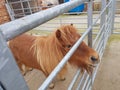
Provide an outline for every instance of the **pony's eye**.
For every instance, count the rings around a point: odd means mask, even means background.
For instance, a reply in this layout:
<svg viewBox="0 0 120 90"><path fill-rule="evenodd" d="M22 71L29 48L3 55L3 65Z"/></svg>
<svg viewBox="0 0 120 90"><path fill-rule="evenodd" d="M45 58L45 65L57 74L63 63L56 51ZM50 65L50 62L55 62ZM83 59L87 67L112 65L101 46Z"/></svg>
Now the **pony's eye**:
<svg viewBox="0 0 120 90"><path fill-rule="evenodd" d="M71 48L73 46L71 45L67 45L67 48Z"/></svg>

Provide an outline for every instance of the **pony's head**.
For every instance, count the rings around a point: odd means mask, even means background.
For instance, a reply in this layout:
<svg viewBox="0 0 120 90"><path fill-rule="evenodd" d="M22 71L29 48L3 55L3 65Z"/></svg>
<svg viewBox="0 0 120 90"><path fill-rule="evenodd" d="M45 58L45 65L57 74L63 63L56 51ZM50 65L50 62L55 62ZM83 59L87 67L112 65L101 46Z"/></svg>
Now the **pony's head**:
<svg viewBox="0 0 120 90"><path fill-rule="evenodd" d="M81 68L82 72L83 70L87 70L88 73L92 73L93 69L93 68L95 65L96 64L99 62L99 56L97 52L93 49L89 47L85 44L86 43L82 41L82 42L75 52L71 57L69 61L69 63L80 68ZM60 27L56 32L56 36L60 46L61 46L61 48L63 51L64 55L69 51L76 42L81 36L80 35L77 31L75 27L72 25L67 25Z"/></svg>
<svg viewBox="0 0 120 90"><path fill-rule="evenodd" d="M66 25L59 28L56 32L56 36L63 49L68 52L75 43L80 37L80 36L77 32L75 28L74 28L72 24L70 25Z"/></svg>

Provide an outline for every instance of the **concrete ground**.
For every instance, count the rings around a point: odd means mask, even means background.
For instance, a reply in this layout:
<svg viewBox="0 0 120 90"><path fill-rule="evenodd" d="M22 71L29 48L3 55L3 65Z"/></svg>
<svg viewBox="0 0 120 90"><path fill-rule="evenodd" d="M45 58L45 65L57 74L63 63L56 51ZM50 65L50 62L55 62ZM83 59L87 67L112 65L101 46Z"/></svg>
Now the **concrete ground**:
<svg viewBox="0 0 120 90"><path fill-rule="evenodd" d="M25 78L26 81L30 90L38 90L38 89L42 83L43 83L46 78L41 71L35 70L32 71L27 73L24 78ZM77 70L69 65L68 66L69 69L67 74L66 75L66 80L65 81L61 81L57 79L55 79L55 85L54 89L47 89L50 90L67 90L67 88L72 79L72 78L74 75L76 71Z"/></svg>
<svg viewBox="0 0 120 90"><path fill-rule="evenodd" d="M94 84L93 90L120 90L120 41L115 41L111 43L110 46L107 47L104 54L102 61L98 70L98 71Z"/></svg>
<svg viewBox="0 0 120 90"><path fill-rule="evenodd" d="M120 63L119 64L120 60L120 41L116 40L118 41L114 41L109 45L107 45L105 52L103 56L102 61L98 70L98 72L93 86L93 90L120 90ZM25 79L26 80L28 85L30 89L31 90L37 90L42 83L45 79L45 77L41 72L37 70L33 70L33 71L26 74ZM69 68L68 72L66 76L66 80L64 81L58 81L57 79L56 83L55 88L51 90L67 90L67 88L72 79L73 76L76 71L74 68L69 66ZM49 88L48 90L50 90ZM74 88L73 90L75 90Z"/></svg>

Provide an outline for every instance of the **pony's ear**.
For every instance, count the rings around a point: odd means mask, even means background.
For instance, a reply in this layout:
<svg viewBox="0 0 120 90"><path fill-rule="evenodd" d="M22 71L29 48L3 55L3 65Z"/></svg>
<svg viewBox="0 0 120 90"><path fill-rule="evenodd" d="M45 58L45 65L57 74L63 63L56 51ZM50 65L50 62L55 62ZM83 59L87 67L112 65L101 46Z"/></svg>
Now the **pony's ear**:
<svg viewBox="0 0 120 90"><path fill-rule="evenodd" d="M56 36L59 40L61 36L61 31L58 29L56 32Z"/></svg>
<svg viewBox="0 0 120 90"><path fill-rule="evenodd" d="M69 24L72 26L73 26L73 23Z"/></svg>

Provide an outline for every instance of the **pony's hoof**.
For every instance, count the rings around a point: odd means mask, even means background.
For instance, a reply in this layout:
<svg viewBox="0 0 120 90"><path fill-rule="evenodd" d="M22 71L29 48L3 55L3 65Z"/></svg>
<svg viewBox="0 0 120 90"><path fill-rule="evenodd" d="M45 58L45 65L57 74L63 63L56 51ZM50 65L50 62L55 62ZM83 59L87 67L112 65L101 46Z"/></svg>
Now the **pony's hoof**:
<svg viewBox="0 0 120 90"><path fill-rule="evenodd" d="M64 77L59 80L64 81L67 79Z"/></svg>
<svg viewBox="0 0 120 90"><path fill-rule="evenodd" d="M26 74L26 72L23 71L22 74L24 77Z"/></svg>
<svg viewBox="0 0 120 90"><path fill-rule="evenodd" d="M32 71L33 69L34 68L29 68L29 71Z"/></svg>
<svg viewBox="0 0 120 90"><path fill-rule="evenodd" d="M54 83L51 83L49 86L50 89L53 89L54 87Z"/></svg>

